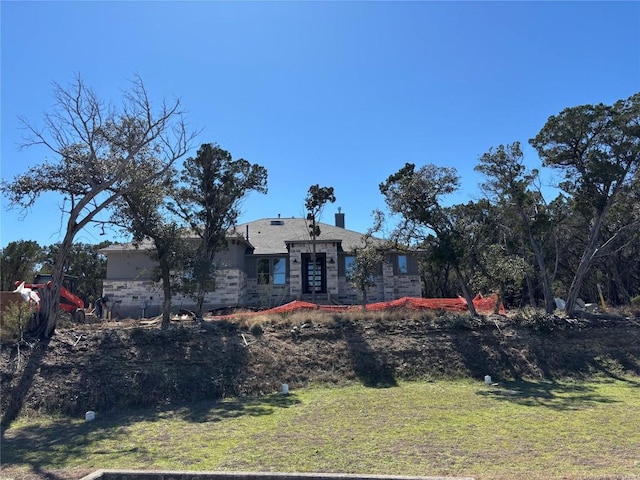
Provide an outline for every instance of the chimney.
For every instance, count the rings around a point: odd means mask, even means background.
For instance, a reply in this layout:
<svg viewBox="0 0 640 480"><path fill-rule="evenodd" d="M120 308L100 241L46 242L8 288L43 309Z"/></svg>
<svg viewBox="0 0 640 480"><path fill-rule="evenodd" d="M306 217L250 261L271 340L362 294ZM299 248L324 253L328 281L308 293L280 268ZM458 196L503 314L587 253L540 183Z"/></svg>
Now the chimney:
<svg viewBox="0 0 640 480"><path fill-rule="evenodd" d="M335 214L335 226L341 228L345 228L345 214L341 213L341 209L342 208L338 207L338 213Z"/></svg>
<svg viewBox="0 0 640 480"><path fill-rule="evenodd" d="M246 238L245 236L247 243L249 240L249 225L246 225Z"/></svg>

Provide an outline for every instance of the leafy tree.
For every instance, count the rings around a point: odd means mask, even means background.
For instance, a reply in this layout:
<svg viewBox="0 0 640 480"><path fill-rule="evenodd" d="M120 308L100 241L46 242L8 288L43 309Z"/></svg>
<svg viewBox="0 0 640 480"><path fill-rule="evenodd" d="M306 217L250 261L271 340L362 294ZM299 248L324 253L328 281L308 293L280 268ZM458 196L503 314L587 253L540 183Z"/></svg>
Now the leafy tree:
<svg viewBox="0 0 640 480"><path fill-rule="evenodd" d="M181 177L183 185L176 194L176 204L171 207L180 217L184 219L201 240L191 263L192 281L188 283L188 291L195 294L196 304L196 315L201 319L205 294L215 288L213 280L215 276L214 257L220 250L226 248L226 233L235 224L240 212L241 201L252 191L267 193L267 172L265 168L242 159L233 160L231 154L214 144L202 144L195 157L186 159Z"/></svg>
<svg viewBox="0 0 640 480"><path fill-rule="evenodd" d="M366 309L367 300L369 290L376 285L375 277L380 268L384 258L384 251L382 243L379 239L375 239L373 236L381 227L383 219L382 212L374 212L375 217L374 226L366 232L362 240L363 245L354 249L354 254L355 258L346 273L347 279L352 286L360 292L361 296L363 312Z"/></svg>
<svg viewBox="0 0 640 480"><path fill-rule="evenodd" d="M458 288L456 279L453 276L451 265L447 263L434 261L433 256L433 249L431 244L427 243L420 247L424 253L418 257L420 274L422 287L422 296L427 298L440 297L446 298L454 296Z"/></svg>
<svg viewBox="0 0 640 480"><path fill-rule="evenodd" d="M596 270L601 273L600 279L607 279L606 292L606 297L612 304L628 304L635 293L640 293L640 229L640 201L640 179L637 178L627 194L621 195L616 203L611 209L606 222L602 225L601 240L611 239L605 248L600 250L595 262ZM592 280L591 284L595 284L595 291L597 291L597 282ZM640 170L635 175L640 178Z"/></svg>
<svg viewBox="0 0 640 480"><path fill-rule="evenodd" d="M25 281L28 283L33 281L37 268L43 258L43 251L37 242L31 241L19 240L7 244L7 246L0 251L0 267L1 289L4 291L11 291L15 289L14 282L19 281Z"/></svg>
<svg viewBox="0 0 640 480"><path fill-rule="evenodd" d="M637 185L635 181L640 163L640 92L611 106L603 105L584 105L565 109L557 115L550 117L538 135L529 141L543 159L544 165L564 171L565 181L559 186L574 199L576 210L589 219L590 226L586 235L587 240L568 292L566 310L568 314L573 314L578 296L587 273L600 250L607 247L612 239L601 239L600 234L609 213L621 196L626 195ZM612 234L618 235L619 230ZM636 225L636 220L630 220Z"/></svg>
<svg viewBox="0 0 640 480"><path fill-rule="evenodd" d="M315 289L316 267L316 239L320 235L321 231L318 223L325 205L328 203L334 203L336 199L334 193L334 187L320 187L317 183L309 188L305 201L305 208L307 212L307 221L309 221L309 233L312 240L312 254L311 258L312 264L312 272L314 288L312 290L312 302L315 302Z"/></svg>
<svg viewBox="0 0 640 480"><path fill-rule="evenodd" d="M474 286L480 290L496 291L498 295L494 313L498 313L501 304L505 303L506 295L521 288L522 283L526 276L529 265L522 257L514 254L509 254L503 245L494 244L486 247L479 254L481 262L479 264L481 267L480 271L474 276L473 281Z"/></svg>
<svg viewBox="0 0 640 480"><path fill-rule="evenodd" d="M161 329L169 328L173 293L178 287L181 280L171 273L182 271L187 257L191 252L185 236L184 227L167 208L167 202L173 189L173 180L176 176L176 172L170 169L161 177L141 188L128 192L121 196L118 202L118 208L114 210L111 221L133 235L133 245L139 247L149 240L153 246L150 252L150 257L158 262L158 266L154 273L153 280L161 282L163 293L163 303ZM144 169L139 169L135 176L148 177Z"/></svg>
<svg viewBox="0 0 640 480"><path fill-rule="evenodd" d="M81 243L74 243L69 253L64 262L63 269L63 274L77 277L76 290L76 294L87 302L94 302L102 293L102 289L103 281L106 277L107 260L105 255L100 253L100 249L104 248L111 244L109 240L96 245ZM55 244L45 248L45 258L42 265L41 273L51 273L53 270L53 261L56 257L61 244Z"/></svg>
<svg viewBox="0 0 640 480"><path fill-rule="evenodd" d="M633 296L637 294L640 283L640 264L637 260L640 256L640 228L634 227L640 219L640 183L637 188L631 190L626 194L620 196L609 212L602 225L598 243L602 245L594 255L593 264L585 276L581 289L580 297L596 302L599 296L598 285L600 285L607 303L614 305L627 304ZM558 274L554 286L559 296L565 296L571 283L589 239L585 234L590 228L590 218L584 215L576 208L573 199L569 198L564 208L570 211L570 216L560 225L558 242L561 253L558 264Z"/></svg>
<svg viewBox="0 0 640 480"><path fill-rule="evenodd" d="M460 231L455 228L454 210L441 206L442 197L457 190L459 186L459 178L455 169L428 164L417 169L414 164L407 163L400 170L387 178L379 187L391 212L400 216L400 222L392 236L400 244L418 244L431 243L433 254L439 261L449 263L452 267L455 273L471 314L476 315L473 299L468 286L468 280L461 269L461 260L464 250L464 242Z"/></svg>
<svg viewBox="0 0 640 480"><path fill-rule="evenodd" d="M475 169L485 175L486 181L481 185L489 197L499 206L500 216L503 220L503 225L512 225L512 234L521 237L523 242L528 244L534 256L543 289L546 313L551 313L555 309L554 298L551 286L552 281L548 272L545 248L545 244L553 233L553 227L543 198L539 190L531 190L538 175L538 170L528 171L523 162L524 157L518 141L506 146L502 145L482 155Z"/></svg>
<svg viewBox="0 0 640 480"><path fill-rule="evenodd" d="M75 236L102 212L112 207L122 195L133 192L166 173L187 151L193 136L187 133L178 99L170 104L163 103L156 110L151 102L141 79L136 76L119 106L106 104L77 76L75 82L68 88L55 84L54 93L55 107L44 118L45 127L41 129L24 120L24 127L32 136L26 145L45 145L55 156L55 160L42 162L8 182L3 182L1 189L11 206L29 209L43 192L57 192L64 197L63 215L66 219L66 231L53 263L52 288L44 291L38 318L33 326L31 334L42 339L50 338L55 331L57 310L65 260L72 248ZM146 179L132 174L142 166L150 166L145 170L149 175Z"/></svg>

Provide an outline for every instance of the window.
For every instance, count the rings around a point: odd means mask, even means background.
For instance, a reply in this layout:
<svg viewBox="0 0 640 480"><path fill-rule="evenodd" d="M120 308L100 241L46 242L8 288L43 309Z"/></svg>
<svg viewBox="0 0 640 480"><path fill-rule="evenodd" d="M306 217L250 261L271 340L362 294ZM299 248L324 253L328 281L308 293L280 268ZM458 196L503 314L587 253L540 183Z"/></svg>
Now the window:
<svg viewBox="0 0 640 480"><path fill-rule="evenodd" d="M259 258L257 265L257 276L258 284L270 284L270 264L271 260L267 258Z"/></svg>
<svg viewBox="0 0 640 480"><path fill-rule="evenodd" d="M344 257L345 265L345 274L348 276L352 271L356 257L354 256L346 256Z"/></svg>
<svg viewBox="0 0 640 480"><path fill-rule="evenodd" d="M398 255L397 259L398 261L398 265L397 263L398 269L398 273L401 274L407 274L408 272L407 257L406 255Z"/></svg>
<svg viewBox="0 0 640 480"><path fill-rule="evenodd" d="M260 258L257 262L257 276L258 284L265 284L282 285L286 284L286 257L279 257L277 258Z"/></svg>
<svg viewBox="0 0 640 480"><path fill-rule="evenodd" d="M286 259L283 257L273 259L273 285L282 285L286 284Z"/></svg>

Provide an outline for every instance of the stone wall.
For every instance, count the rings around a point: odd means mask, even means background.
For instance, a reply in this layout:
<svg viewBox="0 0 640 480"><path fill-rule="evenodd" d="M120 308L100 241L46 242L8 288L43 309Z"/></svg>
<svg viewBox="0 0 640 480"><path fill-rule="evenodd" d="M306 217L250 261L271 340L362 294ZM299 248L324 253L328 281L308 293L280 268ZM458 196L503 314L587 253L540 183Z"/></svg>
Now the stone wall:
<svg viewBox="0 0 640 480"><path fill-rule="evenodd" d="M162 312L162 305L164 297L161 284L148 280L104 280L103 285L103 296L107 296L112 303L112 318L138 318L159 316ZM218 271L216 279L216 290L205 295L204 310L212 310L217 308L243 305L244 300L247 295L247 278L245 273L237 269L223 269ZM182 309L193 310L196 302L188 295L176 294L172 298L172 311L176 312Z"/></svg>
<svg viewBox="0 0 640 480"><path fill-rule="evenodd" d="M306 242L304 243L292 243L289 247L289 264L290 270L289 275L290 295L292 299L301 298L303 291L303 275L302 268L303 264L302 259L303 255L312 253L312 246ZM327 259L326 264L326 280L327 292L330 297L336 298L340 295L338 276L338 263L337 246L335 242L323 242L319 239L316 244L316 254L325 254ZM329 261L333 258L333 264Z"/></svg>
<svg viewBox="0 0 640 480"><path fill-rule="evenodd" d="M289 284L281 285L265 284L258 284L256 278L247 279L247 288L243 300L244 305L257 308L270 308L287 303L292 300L289 290Z"/></svg>
<svg viewBox="0 0 640 480"><path fill-rule="evenodd" d="M302 254L308 253L307 248L297 245L292 248L289 267L289 277L284 285L258 284L256 278L250 278L241 270L228 268L219 270L216 279L216 291L206 294L204 306L205 311L219 308L245 306L257 308L268 308L284 304L293 300L302 298ZM163 293L160 283L155 283L150 280L104 280L103 292L113 303L112 314L113 318L129 318L154 317L162 314ZM383 276L376 279L376 285L368 293L367 303L392 300L406 296L421 297L420 277L416 275L393 275L393 265L387 261L383 265ZM328 259L333 258L335 262L326 261L327 295L317 297L317 300L336 301L342 304L359 304L361 300L360 293L349 284L345 276L338 276L338 265L336 252L331 243L318 245L317 253L325 253ZM172 311L176 312L182 309L191 310L195 309L195 301L189 296L177 294L172 297Z"/></svg>
<svg viewBox="0 0 640 480"><path fill-rule="evenodd" d="M339 283L340 293L337 300L342 304L351 305L361 304L362 301L361 296L361 292L356 289L348 282L346 277L339 277ZM371 303L384 301L384 283L382 277L376 277L375 281L376 285L367 291L367 303Z"/></svg>

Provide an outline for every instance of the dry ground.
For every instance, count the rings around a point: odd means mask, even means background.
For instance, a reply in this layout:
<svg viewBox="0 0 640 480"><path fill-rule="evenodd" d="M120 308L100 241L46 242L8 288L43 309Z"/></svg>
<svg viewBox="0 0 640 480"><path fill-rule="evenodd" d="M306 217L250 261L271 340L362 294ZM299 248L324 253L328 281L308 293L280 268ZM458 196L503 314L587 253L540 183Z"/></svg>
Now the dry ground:
<svg viewBox="0 0 640 480"><path fill-rule="evenodd" d="M401 379L450 378L471 377L481 379L488 373L496 380L527 378L585 378L596 374L614 377L629 374L640 375L640 322L637 316L593 316L587 319L568 319L531 312L471 319L467 316L441 312L421 314L407 312L337 315L313 312L269 318L254 316L231 320L212 320L201 323L186 321L173 322L169 330L161 331L156 323L131 320L60 328L44 352L27 344L3 343L0 352L0 364L3 413L9 400L6 392L13 392L30 357L38 357L39 366L29 377L22 411L39 410L78 416L89 410L105 411L216 398L274 393L286 382L293 388L314 384L343 384L356 381L369 386L389 386ZM80 478L86 471L70 471L29 474L3 466L1 477L29 480L37 478Z"/></svg>

